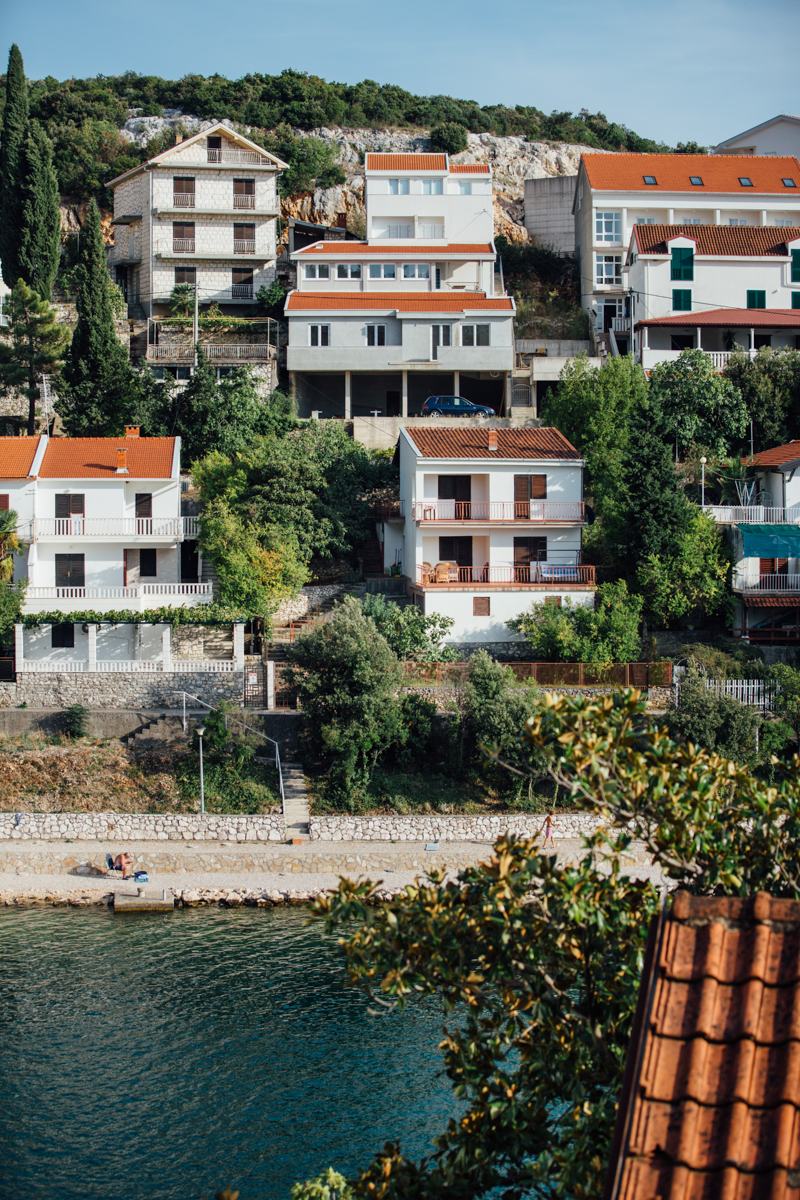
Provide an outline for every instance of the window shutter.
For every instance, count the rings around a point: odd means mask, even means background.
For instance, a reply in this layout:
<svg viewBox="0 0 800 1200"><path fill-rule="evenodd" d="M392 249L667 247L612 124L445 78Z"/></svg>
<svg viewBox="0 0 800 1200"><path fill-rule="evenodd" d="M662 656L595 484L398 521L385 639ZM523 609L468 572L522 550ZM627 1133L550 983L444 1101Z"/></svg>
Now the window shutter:
<svg viewBox="0 0 800 1200"><path fill-rule="evenodd" d="M70 555L61 555L57 554L55 557L56 583L56 587L66 587L70 586Z"/></svg>
<svg viewBox="0 0 800 1200"><path fill-rule="evenodd" d="M546 596L544 602L547 605L558 607L562 606L562 596L552 596Z"/></svg>
<svg viewBox="0 0 800 1200"><path fill-rule="evenodd" d="M137 518L144 519L152 518L152 493L135 494L135 515Z"/></svg>
<svg viewBox="0 0 800 1200"><path fill-rule="evenodd" d="M83 516L85 512L85 497L82 493L78 495L70 495L69 499L70 505L70 515L75 516Z"/></svg>
<svg viewBox="0 0 800 1200"><path fill-rule="evenodd" d="M766 292L763 290L747 290L747 309L766 309Z"/></svg>
<svg viewBox="0 0 800 1200"><path fill-rule="evenodd" d="M10 511L10 494L0 494L0 511Z"/></svg>
<svg viewBox="0 0 800 1200"><path fill-rule="evenodd" d="M70 506L70 495L55 495L55 515L57 519L68 519L71 511Z"/></svg>
<svg viewBox="0 0 800 1200"><path fill-rule="evenodd" d="M759 575L771 575L775 573L774 568L774 560L771 558L759 558Z"/></svg>
<svg viewBox="0 0 800 1200"><path fill-rule="evenodd" d="M794 283L800 283L800 250L794 249L796 250L792 250L791 260L791 281Z"/></svg>
<svg viewBox="0 0 800 1200"><path fill-rule="evenodd" d="M531 499L536 500L543 500L547 498L547 475L534 475L530 477Z"/></svg>
<svg viewBox="0 0 800 1200"><path fill-rule="evenodd" d="M157 551L153 548L141 548L139 554L139 571L140 577L157 577Z"/></svg>
<svg viewBox="0 0 800 1200"><path fill-rule="evenodd" d="M490 616L490 597L473 597L473 616Z"/></svg>
<svg viewBox="0 0 800 1200"><path fill-rule="evenodd" d="M792 294L792 309L796 310L800 309L800 293L796 292Z"/></svg>
<svg viewBox="0 0 800 1200"><path fill-rule="evenodd" d="M528 519L530 511L529 503L530 489L530 481L528 476L514 475L514 511L515 519Z"/></svg>
<svg viewBox="0 0 800 1200"><path fill-rule="evenodd" d="M455 477L446 475L438 475L438 500L451 500L455 499Z"/></svg>

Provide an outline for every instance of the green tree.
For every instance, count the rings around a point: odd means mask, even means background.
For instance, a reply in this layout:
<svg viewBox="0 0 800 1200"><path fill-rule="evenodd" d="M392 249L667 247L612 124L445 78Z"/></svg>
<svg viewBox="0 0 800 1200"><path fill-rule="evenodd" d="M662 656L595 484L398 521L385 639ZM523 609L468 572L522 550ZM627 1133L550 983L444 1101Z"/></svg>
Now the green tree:
<svg viewBox="0 0 800 1200"><path fill-rule="evenodd" d="M13 578L14 554L20 552L20 544L17 532L18 518L16 511L8 509L0 511L0 587Z"/></svg>
<svg viewBox="0 0 800 1200"><path fill-rule="evenodd" d="M408 604L403 607L380 594L367 594L362 601L364 613L373 620L377 628L399 659L426 663L453 661L458 660L458 653L452 648L442 647L442 641L454 624L454 619L437 613L425 615L416 605Z"/></svg>
<svg viewBox="0 0 800 1200"><path fill-rule="evenodd" d="M449 121L435 126L430 132L430 139L433 149L452 155L456 155L468 148L467 131L463 125L457 122Z"/></svg>
<svg viewBox="0 0 800 1200"><path fill-rule="evenodd" d="M730 587L732 559L730 552L713 518L696 509L675 555L663 557L652 553L638 563L636 579L644 601L644 611L648 620L662 626L696 611L704 615L724 614L733 609L733 599Z"/></svg>
<svg viewBox="0 0 800 1200"><path fill-rule="evenodd" d="M11 299L11 323L7 338L0 339L0 389L5 393L16 392L25 396L28 401L27 433L32 436L36 431L36 405L41 395L39 383L42 373L58 375L62 365L68 336L66 329L57 323L55 310L20 279L14 288Z"/></svg>
<svg viewBox="0 0 800 1200"><path fill-rule="evenodd" d="M216 498L203 507L200 522L200 547L204 556L212 562L219 581L219 603L252 616L268 617L274 612L281 600L295 594L308 578L307 570L299 555L296 540L290 533L268 526L255 526L233 511L223 498Z"/></svg>
<svg viewBox="0 0 800 1200"><path fill-rule="evenodd" d="M618 663L639 661L641 654L640 624L644 597L629 593L626 583L619 581L598 586L595 604L574 606L568 597L561 607L545 601L532 603L528 611L507 622L508 627L524 636L542 661L557 661L583 663Z"/></svg>
<svg viewBox="0 0 800 1200"><path fill-rule="evenodd" d="M773 350L763 346L753 358L741 351L732 354L723 374L741 394L749 417L753 423L754 450L758 451L786 443L800 427L800 352L792 349ZM744 447L749 450L749 431L745 430Z"/></svg>
<svg viewBox="0 0 800 1200"><path fill-rule="evenodd" d="M31 121L22 157L21 200L21 223L19 246L19 275L45 300L51 300L51 288L59 266L61 245L60 230L60 197L53 162L51 144L38 122Z"/></svg>
<svg viewBox="0 0 800 1200"><path fill-rule="evenodd" d="M15 624L20 622L22 618L22 609L25 599L27 580L23 579L15 583L4 581L0 587L0 646L6 645L13 642Z"/></svg>
<svg viewBox="0 0 800 1200"><path fill-rule="evenodd" d="M718 693L706 686L705 677L695 668L690 668L680 681L677 708L673 702L668 713L667 724L670 736L678 742L689 742L700 749L718 753L724 757L738 763L755 765L757 732L762 724L762 717L758 709L744 705L734 697Z"/></svg>
<svg viewBox="0 0 800 1200"><path fill-rule="evenodd" d="M515 677L509 666L493 661L486 651L480 650L470 658L461 702L460 757L463 766L488 764L484 750L488 748L516 766L523 766L529 754L520 754L519 731L535 707L537 694L535 689L522 689L515 687Z"/></svg>
<svg viewBox="0 0 800 1200"><path fill-rule="evenodd" d="M660 405L665 425L682 448L694 443L711 448L721 458L743 439L747 425L747 410L740 391L728 377L716 371L709 355L698 349L689 349L682 352L677 360L659 363L650 371L650 394Z"/></svg>
<svg viewBox="0 0 800 1200"><path fill-rule="evenodd" d="M13 44L10 50L6 78L5 104L0 137L0 211L2 215L0 222L0 262L4 281L12 289L22 273L20 266L20 242L23 226L22 204L23 162L29 119L29 97L22 56L18 46Z"/></svg>
<svg viewBox="0 0 800 1200"><path fill-rule="evenodd" d="M64 382L57 407L68 435L78 437L121 436L138 397L138 381L127 354L116 334L99 210L94 199L90 205L81 241L80 256L76 271L77 289L76 300L77 320L64 372Z"/></svg>
<svg viewBox="0 0 800 1200"><path fill-rule="evenodd" d="M314 752L325 756L329 762L326 796L347 810L353 810L357 793L366 789L379 756L403 737L400 703L396 693L401 679L397 658L357 600L347 596L330 622L295 642L287 651L290 663L286 673L290 685L296 690Z"/></svg>

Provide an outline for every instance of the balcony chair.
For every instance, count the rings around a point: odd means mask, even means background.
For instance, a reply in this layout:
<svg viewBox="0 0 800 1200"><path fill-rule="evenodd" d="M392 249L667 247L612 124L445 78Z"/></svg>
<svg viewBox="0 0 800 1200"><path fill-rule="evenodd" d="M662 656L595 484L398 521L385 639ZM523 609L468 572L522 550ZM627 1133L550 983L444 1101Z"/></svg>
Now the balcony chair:
<svg viewBox="0 0 800 1200"><path fill-rule="evenodd" d="M431 564L427 562L423 562L421 565L422 571L422 581L423 585L430 584L433 571Z"/></svg>
<svg viewBox="0 0 800 1200"><path fill-rule="evenodd" d="M435 565L435 583L446 583L450 581L451 577L451 570L453 565L449 562L440 562Z"/></svg>

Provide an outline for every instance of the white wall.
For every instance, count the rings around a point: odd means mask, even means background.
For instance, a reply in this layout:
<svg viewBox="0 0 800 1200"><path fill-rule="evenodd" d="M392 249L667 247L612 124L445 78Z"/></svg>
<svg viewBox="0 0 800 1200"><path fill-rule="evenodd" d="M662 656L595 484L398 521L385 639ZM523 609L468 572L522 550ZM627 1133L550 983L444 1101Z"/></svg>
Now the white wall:
<svg viewBox="0 0 800 1200"><path fill-rule="evenodd" d="M542 602L545 596L544 592L518 591L495 591L490 588L482 592L479 586L472 591L443 593L430 590L425 593L425 614L437 613L454 618L455 624L446 636L446 641L478 643L492 641L520 641L525 639L508 629L505 622L528 610L532 602ZM594 592L560 592L552 591L545 594L561 596L563 605L568 598L574 606L591 606L594 602ZM489 617L473 615L473 601L476 596L489 596L490 612Z"/></svg>
<svg viewBox="0 0 800 1200"><path fill-rule="evenodd" d="M91 542L87 540L70 542L64 538L63 542L39 542L35 548L35 557L29 554L28 576L31 587L56 587L55 562L56 554L84 554L85 587L122 587L124 578L124 548L120 545ZM179 550L170 547L157 549L157 576L140 581L147 583L179 583ZM138 571L129 572L128 586L134 586L138 581ZM146 544L146 539L142 538L139 544ZM119 607L126 607L121 601Z"/></svg>
<svg viewBox="0 0 800 1200"><path fill-rule="evenodd" d="M764 128L750 133L731 138L721 146L714 149L714 154L749 154L771 156L783 156L787 155L800 156L800 122L789 120L779 116L766 124Z"/></svg>
<svg viewBox="0 0 800 1200"><path fill-rule="evenodd" d="M97 661L162 661L162 631L168 628L166 624L137 626L130 624L115 625L110 623L102 623L97 633ZM82 622L73 625L75 644L73 648L52 648L52 626L48 624L23 629L24 658L34 661L65 662L88 662L88 631L84 631Z"/></svg>
<svg viewBox="0 0 800 1200"><path fill-rule="evenodd" d="M756 289L766 291L766 308L792 308L792 294L800 294L800 283L791 284L791 263L773 258L713 258L695 255L692 281L672 281L671 276L671 258L640 257L629 267L629 287L639 295L634 316L636 320L673 315L672 289L691 290L693 311L704 312L714 308L747 308L747 290ZM670 245L691 247L691 243L680 239ZM691 313L686 313L687 325L691 325Z"/></svg>

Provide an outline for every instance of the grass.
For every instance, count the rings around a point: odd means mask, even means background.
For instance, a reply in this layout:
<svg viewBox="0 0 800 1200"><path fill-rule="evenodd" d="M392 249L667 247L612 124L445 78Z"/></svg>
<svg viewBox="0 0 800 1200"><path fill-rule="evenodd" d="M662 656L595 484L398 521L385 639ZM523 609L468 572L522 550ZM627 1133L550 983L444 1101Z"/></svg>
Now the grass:
<svg viewBox="0 0 800 1200"><path fill-rule="evenodd" d="M504 776L501 785L495 777L496 772L483 776L473 771L463 778L456 778L451 774L431 771L423 772L403 771L380 766L374 770L369 786L365 791L352 797L352 812L356 814L459 814L474 815L506 811L547 812L552 804L549 790L546 795L528 788L527 782L518 783L512 776ZM316 814L342 812L341 805L326 799L325 774L306 774L311 812Z"/></svg>

